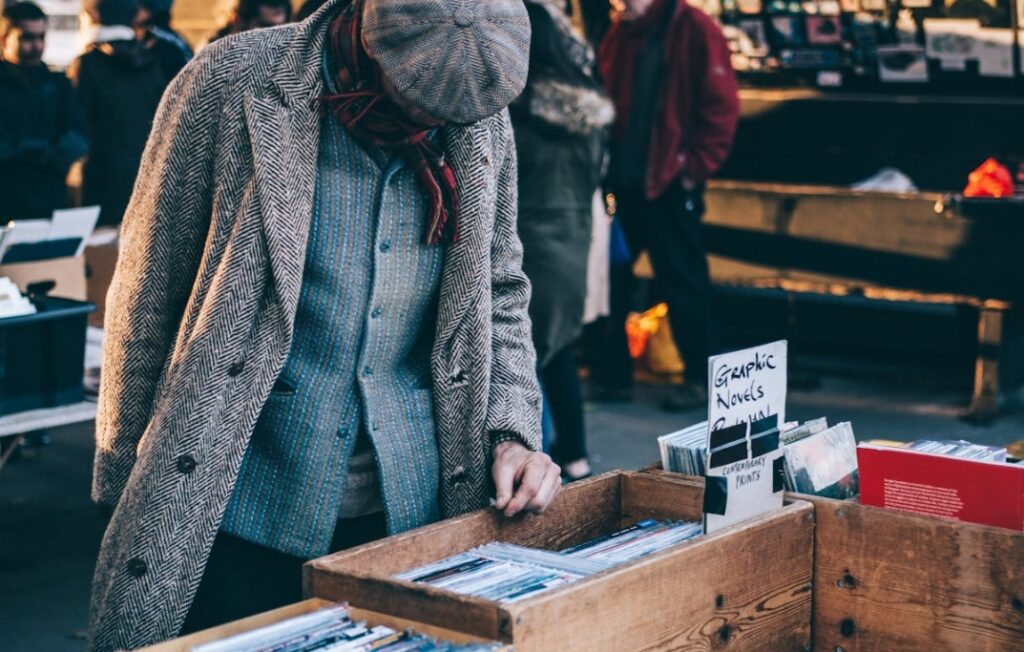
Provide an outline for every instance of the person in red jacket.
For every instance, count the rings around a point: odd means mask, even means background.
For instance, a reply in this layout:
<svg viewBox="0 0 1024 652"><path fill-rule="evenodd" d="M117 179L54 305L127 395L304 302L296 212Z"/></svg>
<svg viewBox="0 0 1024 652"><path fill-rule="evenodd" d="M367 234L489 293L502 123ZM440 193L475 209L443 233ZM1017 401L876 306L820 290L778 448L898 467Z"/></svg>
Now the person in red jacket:
<svg viewBox="0 0 1024 652"><path fill-rule="evenodd" d="M660 295L667 301L674 338L687 366L685 385L674 390L663 406L676 411L698 407L706 403L707 358L718 346L711 306L711 290L701 228L704 183L723 165L733 141L739 116L738 88L725 36L711 18L683 0L622 0L600 48L598 68L618 112L613 134L612 157L607 186L616 196L620 220L633 256L647 249L657 277ZM624 332L625 309L613 314L614 358L595 370L596 384L615 393L630 389L631 373Z"/></svg>

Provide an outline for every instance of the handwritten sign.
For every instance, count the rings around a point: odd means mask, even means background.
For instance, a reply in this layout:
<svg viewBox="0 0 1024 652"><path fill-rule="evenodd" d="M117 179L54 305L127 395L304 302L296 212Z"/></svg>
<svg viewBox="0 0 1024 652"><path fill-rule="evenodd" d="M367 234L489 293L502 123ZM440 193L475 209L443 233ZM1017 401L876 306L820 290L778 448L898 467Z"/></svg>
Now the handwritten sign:
<svg viewBox="0 0 1024 652"><path fill-rule="evenodd" d="M783 453L780 443L780 425L784 423L787 385L787 342L782 341L714 357L709 360L709 425L707 445L707 477L704 508L706 532L712 532L766 512L781 508L783 496Z"/></svg>

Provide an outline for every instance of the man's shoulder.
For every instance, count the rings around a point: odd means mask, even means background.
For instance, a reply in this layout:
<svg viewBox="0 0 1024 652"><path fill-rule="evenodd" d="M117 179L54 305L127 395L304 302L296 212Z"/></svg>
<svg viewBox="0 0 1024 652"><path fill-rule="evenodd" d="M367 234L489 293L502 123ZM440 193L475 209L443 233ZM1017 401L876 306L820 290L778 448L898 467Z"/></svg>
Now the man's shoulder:
<svg viewBox="0 0 1024 652"><path fill-rule="evenodd" d="M291 24L275 28L254 30L224 37L211 43L201 50L185 67L181 76L183 82L202 83L207 86L217 86L225 84L239 85L243 88L263 83L282 60L295 33L295 25Z"/></svg>

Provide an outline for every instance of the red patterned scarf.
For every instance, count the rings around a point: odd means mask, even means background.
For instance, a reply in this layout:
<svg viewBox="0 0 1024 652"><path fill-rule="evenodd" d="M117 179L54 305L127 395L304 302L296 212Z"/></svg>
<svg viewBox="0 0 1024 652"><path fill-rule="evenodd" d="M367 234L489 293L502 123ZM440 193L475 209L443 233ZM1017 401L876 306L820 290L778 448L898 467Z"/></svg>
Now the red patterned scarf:
<svg viewBox="0 0 1024 652"><path fill-rule="evenodd" d="M446 163L442 149L430 139L430 131L410 118L383 90L380 68L367 54L362 42L362 0L357 0L331 23L328 31L330 64L339 93L321 97L323 104L363 146L371 146L397 151L413 169L429 197L429 226L426 236L426 243L455 242L458 238L457 216L459 207L456 179L452 168Z"/></svg>

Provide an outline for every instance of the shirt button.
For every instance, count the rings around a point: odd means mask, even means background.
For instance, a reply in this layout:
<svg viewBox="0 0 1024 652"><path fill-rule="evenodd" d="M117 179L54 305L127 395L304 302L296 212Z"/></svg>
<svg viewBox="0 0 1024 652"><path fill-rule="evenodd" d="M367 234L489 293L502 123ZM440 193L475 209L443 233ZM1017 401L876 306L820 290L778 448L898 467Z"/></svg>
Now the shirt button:
<svg viewBox="0 0 1024 652"><path fill-rule="evenodd" d="M348 438L348 430L344 429L341 429L336 433L338 438L343 440Z"/></svg>
<svg viewBox="0 0 1024 652"><path fill-rule="evenodd" d="M373 368L369 366L368 366L364 368L363 372L364 376L372 376L374 372Z"/></svg>
<svg viewBox="0 0 1024 652"><path fill-rule="evenodd" d="M127 561L127 572L133 577L140 578L148 572L147 564L142 559L134 558Z"/></svg>
<svg viewBox="0 0 1024 652"><path fill-rule="evenodd" d="M388 241L384 241L380 246L380 251L386 253L390 251L391 249L391 243Z"/></svg>
<svg viewBox="0 0 1024 652"><path fill-rule="evenodd" d="M378 307L379 308L374 308L371 313L371 318L375 319L379 318L382 314L382 309Z"/></svg>
<svg viewBox="0 0 1024 652"><path fill-rule="evenodd" d="M231 365L228 371L229 376L236 377L240 375L243 371L245 366L244 361L238 361Z"/></svg>
<svg viewBox="0 0 1024 652"><path fill-rule="evenodd" d="M177 459L176 466L178 471L183 474L191 474L196 468L197 464L194 458L188 455L183 455Z"/></svg>

